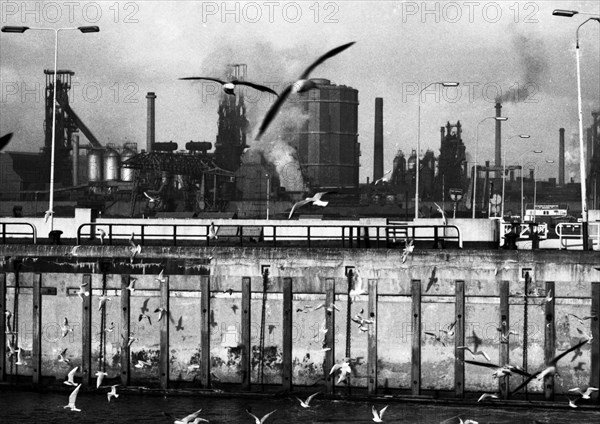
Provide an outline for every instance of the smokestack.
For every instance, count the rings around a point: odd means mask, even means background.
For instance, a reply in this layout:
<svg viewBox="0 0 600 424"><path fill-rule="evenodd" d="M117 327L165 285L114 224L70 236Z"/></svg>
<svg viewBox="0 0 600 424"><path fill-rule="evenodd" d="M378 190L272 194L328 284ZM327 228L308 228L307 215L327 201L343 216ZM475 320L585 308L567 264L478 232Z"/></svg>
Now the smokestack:
<svg viewBox="0 0 600 424"><path fill-rule="evenodd" d="M501 166L501 121L497 120L496 119L495 136L495 166ZM500 102L497 102L495 106L496 110L496 117L501 117L501 110L502 106Z"/></svg>
<svg viewBox="0 0 600 424"><path fill-rule="evenodd" d="M374 136L374 167L373 182L383 177L383 166L384 162L383 151L383 98L376 97L375 100L375 113Z"/></svg>
<svg viewBox="0 0 600 424"><path fill-rule="evenodd" d="M149 154L153 150L152 147L155 142L155 102L156 96L154 92L148 92L146 97L147 99L147 137L146 150Z"/></svg>
<svg viewBox="0 0 600 424"><path fill-rule="evenodd" d="M73 162L72 167L72 180L73 186L77 186L79 183L78 175L79 171L79 134L72 134L72 158Z"/></svg>
<svg viewBox="0 0 600 424"><path fill-rule="evenodd" d="M445 127L443 126L440 127L440 131L441 141L440 146L443 145L445 138Z"/></svg>
<svg viewBox="0 0 600 424"><path fill-rule="evenodd" d="M565 183L565 129L560 127L559 132L559 156L558 160L559 164L559 168L558 185L563 187Z"/></svg>

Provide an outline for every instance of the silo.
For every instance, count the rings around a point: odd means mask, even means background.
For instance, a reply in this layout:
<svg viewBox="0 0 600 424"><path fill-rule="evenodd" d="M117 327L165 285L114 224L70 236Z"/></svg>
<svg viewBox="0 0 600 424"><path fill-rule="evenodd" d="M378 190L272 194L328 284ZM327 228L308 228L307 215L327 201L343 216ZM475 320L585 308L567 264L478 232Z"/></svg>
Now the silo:
<svg viewBox="0 0 600 424"><path fill-rule="evenodd" d="M136 153L137 145L134 143L125 143L121 156L121 164L122 164L133 157L138 153ZM121 180L127 182L131 182L134 178L134 170L131 168L121 166Z"/></svg>
<svg viewBox="0 0 600 424"><path fill-rule="evenodd" d="M90 149L88 155L88 178L89 182L98 182L102 180L102 168L103 151L100 149Z"/></svg>
<svg viewBox="0 0 600 424"><path fill-rule="evenodd" d="M120 178L120 157L118 152L114 149L114 145L108 145L104 155L104 181L118 181Z"/></svg>
<svg viewBox="0 0 600 424"><path fill-rule="evenodd" d="M298 136L297 152L301 168L305 171L309 179L309 184L315 187L340 187L357 188L359 180L359 159L360 153L358 139L358 90L342 85L332 84L328 79L311 79L318 86L299 95L297 103L308 118L296 132Z"/></svg>

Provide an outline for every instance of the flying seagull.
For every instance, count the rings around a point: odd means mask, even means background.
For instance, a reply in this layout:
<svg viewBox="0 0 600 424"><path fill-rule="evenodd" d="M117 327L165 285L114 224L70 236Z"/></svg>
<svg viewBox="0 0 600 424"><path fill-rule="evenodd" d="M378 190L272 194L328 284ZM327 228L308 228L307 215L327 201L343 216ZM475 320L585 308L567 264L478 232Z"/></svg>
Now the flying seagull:
<svg viewBox="0 0 600 424"><path fill-rule="evenodd" d="M82 301L84 300L84 296L89 297L90 295L90 293L83 287L87 286L88 283L82 283L80 286L79 291L75 293L80 297Z"/></svg>
<svg viewBox="0 0 600 424"><path fill-rule="evenodd" d="M582 392L580 388L578 387L575 388L567 390L570 392L575 392L579 393L582 397L582 399L590 399L590 395L594 392L599 390L598 388L590 387L589 386L585 392Z"/></svg>
<svg viewBox="0 0 600 424"><path fill-rule="evenodd" d="M67 365L70 364L71 360L66 357L66 353L68 349L69 348L65 348L60 354L59 352L59 357L58 362L63 362Z"/></svg>
<svg viewBox="0 0 600 424"><path fill-rule="evenodd" d="M320 57L303 72L298 81L286 87L281 93L274 104L270 108L262 122L255 140L261 139L260 138L266 130L289 95L293 92L301 93L307 91L317 86L314 82L308 79L311 72L318 66L328 59L342 52L354 44L354 41L335 48Z"/></svg>
<svg viewBox="0 0 600 424"><path fill-rule="evenodd" d="M116 387L119 385L112 385L111 387L111 391L107 393L107 398L109 403L110 402L112 397L117 398L119 397L119 394L116 393Z"/></svg>
<svg viewBox="0 0 600 424"><path fill-rule="evenodd" d="M292 207L288 219L291 219L295 209L300 207L306 204L311 203L316 206L326 207L329 201L321 201L322 196L329 192L319 192L312 197L308 197L303 200L296 202Z"/></svg>
<svg viewBox="0 0 600 424"><path fill-rule="evenodd" d="M76 386L74 379L75 373L77 372L78 366L77 366L71 370L68 374L67 378L64 382L65 385Z"/></svg>
<svg viewBox="0 0 600 424"><path fill-rule="evenodd" d="M135 290L135 286L134 288L135 283L137 280L137 278L131 277L130 276L130 280L129 285L125 288L131 292L132 294Z"/></svg>
<svg viewBox="0 0 600 424"><path fill-rule="evenodd" d="M81 386L81 384L79 384L73 391L69 397L69 404L63 408L70 408L72 412L73 411L80 412L81 410L77 408L76 408L75 404L78 393Z"/></svg>
<svg viewBox="0 0 600 424"><path fill-rule="evenodd" d="M98 389L101 385L103 380L108 374L105 372L99 371L95 374L97 378L96 384L97 388Z"/></svg>
<svg viewBox="0 0 600 424"><path fill-rule="evenodd" d="M62 332L62 336L63 338L66 337L69 332L72 333L73 333L73 328L70 327L68 321L67 317L64 317L63 321L63 325L61 327Z"/></svg>
<svg viewBox="0 0 600 424"><path fill-rule="evenodd" d="M180 419L176 419L175 417L170 414L166 413L163 412L163 414L171 418L175 419L174 424L180 424L197 423L201 421L208 422L207 420L201 419L198 422L198 416L202 410L201 408L200 410L188 415L185 417Z"/></svg>
<svg viewBox="0 0 600 424"><path fill-rule="evenodd" d="M385 182L385 183L389 182L390 176L388 175L392 173L393 169L390 170L384 173L382 177L376 180L373 184L373 185L377 185L380 183Z"/></svg>
<svg viewBox="0 0 600 424"><path fill-rule="evenodd" d="M10 141L13 135L13 133L8 133L0 138L0 151L2 151Z"/></svg>
<svg viewBox="0 0 600 424"><path fill-rule="evenodd" d="M297 397L296 398L300 403L303 408L310 408L310 403L314 397L320 394L322 392L317 392L311 395L304 401L301 399Z"/></svg>
<svg viewBox="0 0 600 424"><path fill-rule="evenodd" d="M259 91L266 92L270 93L276 96L279 96L274 90L268 87L258 84L247 81L240 80L224 81L216 78L208 77L183 77L178 80L206 80L216 82L222 85L223 91L227 94L235 96L234 90L236 85L241 85L248 86L255 89Z"/></svg>
<svg viewBox="0 0 600 424"><path fill-rule="evenodd" d="M104 240L106 236L106 232L102 229L98 229L97 232L99 235L101 244L103 245L104 244Z"/></svg>
<svg viewBox="0 0 600 424"><path fill-rule="evenodd" d="M246 411L247 413L252 416L255 420L255 424L263 424L269 416L273 414L277 410L274 410L271 412L265 415L260 419L258 417L247 410Z"/></svg>
<svg viewBox="0 0 600 424"><path fill-rule="evenodd" d="M379 411L379 414L375 408L375 406L372 406L373 421L379 423L383 422L383 416L388 406L386 406Z"/></svg>

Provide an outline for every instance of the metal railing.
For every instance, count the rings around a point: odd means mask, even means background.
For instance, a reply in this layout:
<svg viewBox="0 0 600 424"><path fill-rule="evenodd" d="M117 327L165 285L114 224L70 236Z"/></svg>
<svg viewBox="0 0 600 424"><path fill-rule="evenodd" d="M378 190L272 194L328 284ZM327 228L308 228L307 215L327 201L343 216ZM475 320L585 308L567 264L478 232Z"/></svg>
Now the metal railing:
<svg viewBox="0 0 600 424"><path fill-rule="evenodd" d="M6 244L9 237L14 238L21 238L18 236L24 236L27 238L32 238L33 244L37 244L37 231L34 225L29 223L19 222L0 222L0 228L2 244ZM29 229L26 231L17 231L16 229L10 230L13 228L17 228L20 227L26 227Z"/></svg>
<svg viewBox="0 0 600 424"><path fill-rule="evenodd" d="M559 238L559 250L566 249L570 247L583 247L582 232L582 225L579 221L578 223L560 223L556 225L555 230L556 233ZM592 241L591 246L600 246L600 222L588 222L589 237ZM577 240L578 243L569 244L568 240Z"/></svg>
<svg viewBox="0 0 600 424"><path fill-rule="evenodd" d="M432 241L434 248L444 247L447 242L456 242L459 248L463 247L462 233L457 225L386 225L382 226L356 225L243 225L227 224L215 226L213 232L217 236L211 237L211 224L162 224L130 223L86 223L79 226L77 232L77 244L81 244L86 235L90 241L99 238L98 233L104 232L106 238L102 242L109 245L127 243L133 233L134 242L142 245L161 244L167 243L174 246L181 245L196 245L200 242L207 246L235 246L254 245L274 247L283 246L310 247L375 248L389 248L403 246L408 239L412 239L416 242L423 241Z"/></svg>

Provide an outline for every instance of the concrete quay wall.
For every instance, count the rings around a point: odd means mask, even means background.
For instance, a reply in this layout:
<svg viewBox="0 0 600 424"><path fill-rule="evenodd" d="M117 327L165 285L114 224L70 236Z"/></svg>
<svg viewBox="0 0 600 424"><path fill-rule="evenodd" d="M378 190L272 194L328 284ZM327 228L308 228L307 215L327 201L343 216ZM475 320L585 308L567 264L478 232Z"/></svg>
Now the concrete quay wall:
<svg viewBox="0 0 600 424"><path fill-rule="evenodd" d="M554 378L552 393L566 393L569 388L597 385L600 375L598 318L579 321L576 317L598 316L600 297L600 258L596 252L461 250L415 250L403 263L401 250L297 249L171 247L147 247L132 260L125 246L81 246L73 252L72 246L0 245L0 286L5 285L4 310L15 312L15 285L19 286L17 309L18 342L25 364L17 367L9 357L4 364L4 380L15 374L62 380L73 366L81 366L86 347L83 339L90 339L91 359L86 375L93 377L101 364L100 323L99 295L104 291L111 300L105 303L107 381L118 381L126 370L132 385L199 384L204 387L227 383L258 383L261 360L259 353L264 269L269 269L265 310L263 372L266 384L321 385L338 392L345 384L336 385L326 379L330 365L342 361L346 352L348 269L356 273L352 284L365 290L351 305L351 317L359 313L376 321L366 332L350 321L350 357L358 361L349 384L377 393L385 389L399 389L418 394L423 391L498 392L499 382L491 376L492 369L461 363L456 346L473 346L477 337L492 363L523 365L525 319L527 323L526 368L532 372L544 367L545 355L552 357L590 335L596 334L590 342L558 363L559 378ZM82 309L83 302L76 293L84 280L91 283L91 325L86 329ZM125 323L122 308L123 282L136 278L129 299L129 320ZM34 287L39 278L41 289L41 322L36 328ZM335 288L335 309L318 308ZM439 332L458 320L461 334L447 335ZM544 393L544 382L535 380L529 386L530 393ZM323 351L324 327L331 329L330 351ZM157 308L168 302L168 318L158 322ZM161 270L168 281L168 300L157 276ZM66 316L73 331L63 337L61 327ZM208 281L210 296L202 300L202 281ZM58 361L59 354L66 347L70 365ZM135 339L127 353L122 338L130 335ZM553 288L551 306L545 302L549 287ZM145 308L153 323L138 317ZM522 378L510 378L509 387L515 388ZM36 348L39 352L41 372L36 370ZM509 334L505 344L498 328ZM457 305L464 303L464 314L458 313ZM441 334L440 341L424 332ZM138 360L151 364L137 369ZM463 359L473 359L467 351Z"/></svg>

